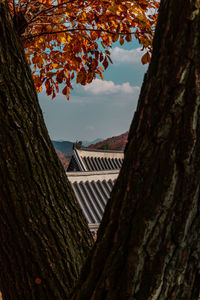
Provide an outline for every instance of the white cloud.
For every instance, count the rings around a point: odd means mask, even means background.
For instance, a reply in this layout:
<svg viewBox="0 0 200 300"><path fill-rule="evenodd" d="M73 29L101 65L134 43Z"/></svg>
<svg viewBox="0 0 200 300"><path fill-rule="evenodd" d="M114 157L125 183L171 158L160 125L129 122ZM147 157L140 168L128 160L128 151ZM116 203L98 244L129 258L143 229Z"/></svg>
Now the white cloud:
<svg viewBox="0 0 200 300"><path fill-rule="evenodd" d="M128 64L142 63L141 62L141 58L145 51L141 51L141 48L134 49L128 50L123 49L118 47L116 47L111 50L111 57L114 63L119 64L123 63Z"/></svg>
<svg viewBox="0 0 200 300"><path fill-rule="evenodd" d="M94 95L106 95L119 93L124 94L132 94L135 92L139 93L138 92L140 89L140 87L136 86L135 87L131 86L129 82L124 83L117 85L112 81L100 80L101 79L96 79L90 84L89 84L86 86L84 88L85 91Z"/></svg>

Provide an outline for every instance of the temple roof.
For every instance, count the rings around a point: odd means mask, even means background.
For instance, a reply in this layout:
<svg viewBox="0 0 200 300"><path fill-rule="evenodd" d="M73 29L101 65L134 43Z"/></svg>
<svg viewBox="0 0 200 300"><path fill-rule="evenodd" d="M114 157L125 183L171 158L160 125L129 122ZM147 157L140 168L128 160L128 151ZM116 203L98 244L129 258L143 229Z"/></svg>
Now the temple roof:
<svg viewBox="0 0 200 300"><path fill-rule="evenodd" d="M69 164L67 171L91 171L112 170L119 170L121 167L123 161L124 155L123 151L98 150L88 149L89 148L78 149L74 148L72 158Z"/></svg>
<svg viewBox="0 0 200 300"><path fill-rule="evenodd" d="M96 232L102 218L105 206L110 196L111 191L118 176L120 170L111 170L107 171L85 172L65 172L71 184L75 194L77 200L82 210L91 231Z"/></svg>

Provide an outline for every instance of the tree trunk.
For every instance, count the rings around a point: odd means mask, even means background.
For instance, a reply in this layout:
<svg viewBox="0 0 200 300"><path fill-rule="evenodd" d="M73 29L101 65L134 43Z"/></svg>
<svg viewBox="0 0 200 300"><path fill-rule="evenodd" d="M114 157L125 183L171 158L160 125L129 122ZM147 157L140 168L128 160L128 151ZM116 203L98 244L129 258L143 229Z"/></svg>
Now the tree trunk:
<svg viewBox="0 0 200 300"><path fill-rule="evenodd" d="M128 144L125 151L125 160L105 213L98 235L97 242L84 269L78 286L72 299L114 300L112 299L153 300L193 300L198 299L200 284L200 196L199 192L200 182L200 2L196 0L161 0L159 16L153 47L152 61L144 80L137 109L130 130Z"/></svg>
<svg viewBox="0 0 200 300"><path fill-rule="evenodd" d="M13 26L5 0L0 0L0 159L0 268L0 287L4 300L30 299L66 299L76 280L83 262L93 241L87 225L76 201L72 190L67 180L65 172L58 159L50 140L45 126L32 79L31 73L26 61L23 50Z"/></svg>

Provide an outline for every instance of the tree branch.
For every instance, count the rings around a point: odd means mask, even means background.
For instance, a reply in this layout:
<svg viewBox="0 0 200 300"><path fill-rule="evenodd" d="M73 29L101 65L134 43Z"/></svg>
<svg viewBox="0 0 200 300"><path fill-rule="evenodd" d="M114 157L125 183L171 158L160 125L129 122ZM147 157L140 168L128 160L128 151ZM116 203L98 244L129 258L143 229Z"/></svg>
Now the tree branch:
<svg viewBox="0 0 200 300"><path fill-rule="evenodd" d="M108 30L98 29L90 29L84 28L86 29L74 28L75 29L71 28L73 29L68 29L64 30L49 32L44 32L37 34L32 35L22 38L25 40L31 39L45 35L54 34L64 33L66 32L83 31L88 31L99 32L103 32L113 35L117 34L122 35L126 35L124 34L131 35L136 33L134 32L129 32L125 31L117 32L113 32Z"/></svg>

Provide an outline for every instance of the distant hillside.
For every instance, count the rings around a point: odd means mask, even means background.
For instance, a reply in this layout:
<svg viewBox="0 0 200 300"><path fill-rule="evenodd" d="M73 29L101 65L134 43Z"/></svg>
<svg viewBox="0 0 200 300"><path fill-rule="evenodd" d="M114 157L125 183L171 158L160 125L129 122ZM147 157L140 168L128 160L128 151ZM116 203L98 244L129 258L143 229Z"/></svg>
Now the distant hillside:
<svg viewBox="0 0 200 300"><path fill-rule="evenodd" d="M74 142L64 141L52 141L53 144L55 148L57 154L64 168L65 169L66 169L68 165L72 155L73 147Z"/></svg>
<svg viewBox="0 0 200 300"><path fill-rule="evenodd" d="M52 141L53 145L54 145L55 149L65 154L71 152L72 152L73 148L73 146L74 142L66 141ZM83 147L87 147L92 144L96 144L98 142L102 141L102 139L98 138L92 141L83 141L82 143Z"/></svg>
<svg viewBox="0 0 200 300"><path fill-rule="evenodd" d="M56 152L64 168L65 169L66 169L70 161L72 154L72 152L70 152L66 154L64 154L58 150L56 150Z"/></svg>
<svg viewBox="0 0 200 300"><path fill-rule="evenodd" d="M113 150L124 150L125 146L127 142L128 136L128 131L118 136L115 136L102 141L95 144L90 145L88 148L93 149Z"/></svg>
<svg viewBox="0 0 200 300"><path fill-rule="evenodd" d="M53 145L54 145L55 149L63 153L64 154L71 152L72 152L73 148L73 142L65 141L52 141Z"/></svg>
<svg viewBox="0 0 200 300"><path fill-rule="evenodd" d="M68 141L52 141L53 144L57 154L64 168L65 169L66 169L68 165L72 155L73 149L73 144L75 143ZM99 141L102 139L97 139L92 142L87 141L83 142L83 146L85 147L91 144L92 143L96 143L94 142Z"/></svg>
<svg viewBox="0 0 200 300"><path fill-rule="evenodd" d="M82 143L83 147L87 147L91 145L91 144L95 144L103 140L104 139L98 138L92 141L83 141Z"/></svg>

